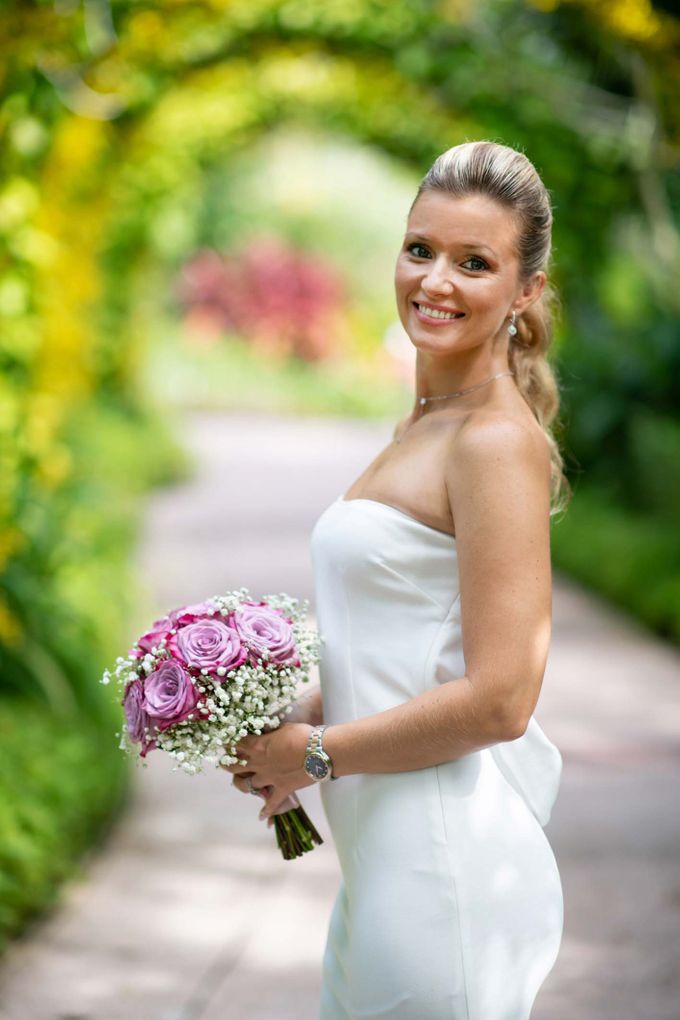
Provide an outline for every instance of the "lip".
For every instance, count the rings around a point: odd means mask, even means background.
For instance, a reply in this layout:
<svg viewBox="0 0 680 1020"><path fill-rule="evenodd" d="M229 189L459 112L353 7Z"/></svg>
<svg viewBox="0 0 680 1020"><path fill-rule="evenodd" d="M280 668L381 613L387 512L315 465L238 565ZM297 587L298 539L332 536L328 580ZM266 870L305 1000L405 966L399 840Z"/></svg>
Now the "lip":
<svg viewBox="0 0 680 1020"><path fill-rule="evenodd" d="M458 313L460 317L465 317L466 314L457 309L437 305L427 302L419 302L413 301L412 303L417 319L424 324L434 327L440 327L449 325L454 321L460 321L460 319L442 319L433 318L422 313L417 305L421 304L429 308L451 313Z"/></svg>

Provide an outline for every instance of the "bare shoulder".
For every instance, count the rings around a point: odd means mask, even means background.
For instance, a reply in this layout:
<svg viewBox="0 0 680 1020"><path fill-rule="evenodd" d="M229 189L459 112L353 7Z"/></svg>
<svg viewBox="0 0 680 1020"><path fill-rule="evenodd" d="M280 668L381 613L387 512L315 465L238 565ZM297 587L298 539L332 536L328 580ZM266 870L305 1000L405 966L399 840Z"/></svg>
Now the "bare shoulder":
<svg viewBox="0 0 680 1020"><path fill-rule="evenodd" d="M524 419L519 416L490 411L469 416L451 438L446 461L446 485L458 535L458 527L465 524L464 514L481 523L482 517L500 524L503 520L519 524L523 518L527 524L549 519L551 455L547 437L537 422Z"/></svg>
<svg viewBox="0 0 680 1020"><path fill-rule="evenodd" d="M468 416L458 429L452 435L450 447L453 461L460 460L466 463L475 462L479 457L483 460L508 457L514 459L534 461L537 466L550 464L550 452L546 435L536 422L497 412L483 412Z"/></svg>

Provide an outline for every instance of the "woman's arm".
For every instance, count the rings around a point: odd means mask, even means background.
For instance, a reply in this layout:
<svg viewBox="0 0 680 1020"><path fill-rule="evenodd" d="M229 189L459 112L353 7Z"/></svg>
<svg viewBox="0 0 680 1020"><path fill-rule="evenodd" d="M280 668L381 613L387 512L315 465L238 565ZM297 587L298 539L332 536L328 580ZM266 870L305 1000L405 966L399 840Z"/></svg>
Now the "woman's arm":
<svg viewBox="0 0 680 1020"><path fill-rule="evenodd" d="M404 771L437 765L501 741L515 739L524 732L539 697L548 652L551 626L550 495L550 455L545 437L537 430L514 422L492 417L463 426L451 447L446 482L456 529L465 676L443 683L396 707L354 721L328 726L323 743L332 759L334 775Z"/></svg>
<svg viewBox="0 0 680 1020"><path fill-rule="evenodd" d="M316 685L300 695L294 704L292 710L284 719L284 723L307 723L313 726L317 726L323 724L323 705L320 685Z"/></svg>

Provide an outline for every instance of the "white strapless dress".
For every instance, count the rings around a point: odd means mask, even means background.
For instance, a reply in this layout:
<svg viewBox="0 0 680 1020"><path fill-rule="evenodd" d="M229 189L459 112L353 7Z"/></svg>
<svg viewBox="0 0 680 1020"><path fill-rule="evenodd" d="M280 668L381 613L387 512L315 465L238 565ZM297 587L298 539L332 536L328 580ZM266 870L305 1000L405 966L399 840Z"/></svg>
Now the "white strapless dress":
<svg viewBox="0 0 680 1020"><path fill-rule="evenodd" d="M556 961L563 930L563 894L556 860L544 831L560 784L562 757L533 717L522 736L432 767L395 773L349 775L321 784L320 792L343 875L331 916L324 956L319 1020L528 1020L538 990ZM333 725L376 713L405 702L433 686L464 676L456 539L382 502L338 497L318 518L311 535L317 623L324 640L320 670L325 724Z"/></svg>

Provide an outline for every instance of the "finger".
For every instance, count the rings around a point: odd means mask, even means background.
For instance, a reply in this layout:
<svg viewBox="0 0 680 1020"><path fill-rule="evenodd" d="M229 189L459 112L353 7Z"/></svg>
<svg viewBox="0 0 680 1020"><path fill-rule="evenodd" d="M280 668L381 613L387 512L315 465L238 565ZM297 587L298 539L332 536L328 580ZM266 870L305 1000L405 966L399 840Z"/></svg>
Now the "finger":
<svg viewBox="0 0 680 1020"><path fill-rule="evenodd" d="M232 780L232 784L241 792L248 794L256 794L262 798L266 799L271 790L271 786L258 786L255 777L256 773L249 773L243 776L235 775Z"/></svg>
<svg viewBox="0 0 680 1020"><path fill-rule="evenodd" d="M249 738L244 738L236 745L223 746L223 751L225 755L230 757L237 756L237 762L229 764L218 763L223 767L229 769L236 767L243 767L249 764L253 753L255 749L252 743L245 743Z"/></svg>
<svg viewBox="0 0 680 1020"><path fill-rule="evenodd" d="M240 764L225 765L221 764L220 767L229 772L236 775L244 775L253 774L253 769L252 765L244 766Z"/></svg>
<svg viewBox="0 0 680 1020"><path fill-rule="evenodd" d="M298 805L298 801L292 801L288 792L273 790L269 796L266 803L261 810L259 817L262 819L267 818L274 814L282 813Z"/></svg>
<svg viewBox="0 0 680 1020"><path fill-rule="evenodd" d="M254 743L259 738L256 734L251 734L242 738L234 745L239 757L246 757L252 752Z"/></svg>
<svg viewBox="0 0 680 1020"><path fill-rule="evenodd" d="M299 801L294 794L289 794L279 805L273 813L277 814L289 811L299 806Z"/></svg>

